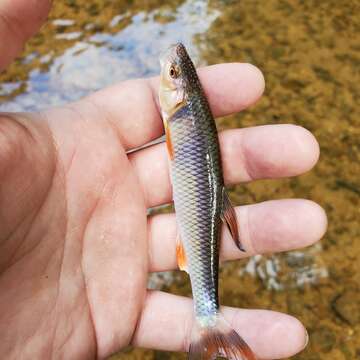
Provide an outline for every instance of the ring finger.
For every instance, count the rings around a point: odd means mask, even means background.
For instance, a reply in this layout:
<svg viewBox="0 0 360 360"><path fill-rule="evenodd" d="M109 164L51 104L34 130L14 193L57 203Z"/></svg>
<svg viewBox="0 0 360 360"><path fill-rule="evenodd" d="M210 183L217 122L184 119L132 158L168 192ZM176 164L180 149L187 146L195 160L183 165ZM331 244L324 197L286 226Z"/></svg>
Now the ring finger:
<svg viewBox="0 0 360 360"><path fill-rule="evenodd" d="M221 245L221 259L227 260L270 252L277 252L290 250L311 245L322 237L327 227L327 220L324 210L318 205L312 201L299 199L289 199L287 200L277 200L237 207L236 212L238 220L240 238L246 252L240 252L232 240L228 231L224 228ZM162 214L149 217L148 222L149 254L149 263L150 271L165 271L177 268L175 244L177 232L175 214Z"/></svg>

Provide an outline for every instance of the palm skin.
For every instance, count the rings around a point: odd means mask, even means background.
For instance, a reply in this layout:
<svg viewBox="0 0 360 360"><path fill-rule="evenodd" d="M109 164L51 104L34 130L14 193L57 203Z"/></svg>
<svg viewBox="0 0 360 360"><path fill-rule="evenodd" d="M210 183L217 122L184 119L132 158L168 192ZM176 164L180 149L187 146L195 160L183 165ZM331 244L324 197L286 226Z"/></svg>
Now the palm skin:
<svg viewBox="0 0 360 360"><path fill-rule="evenodd" d="M17 351L39 351L36 358L45 358L62 353L67 358L82 355L87 358L94 357L97 352L109 352L115 340L117 346L124 346L131 340L145 294L147 277L146 212L144 200L136 178L115 131L105 124L95 122L86 127L75 111L69 113L66 121L68 128L61 134L51 130L47 121L24 118L1 118L2 148L1 162L2 174L2 204L1 212L2 238L0 246L1 288L7 291L1 295L1 314L0 334L6 334L5 353L11 353L17 344L23 344ZM109 328L106 322L116 322L126 324L118 333L116 340L107 335ZM102 339L98 345L93 322L98 323L98 331Z"/></svg>
<svg viewBox="0 0 360 360"><path fill-rule="evenodd" d="M172 215L147 216L147 208L172 201L165 146L159 145L128 155L126 151L161 135L163 130L156 99L158 79L130 81L101 91L68 106L31 114L0 114L0 229L0 320L1 352L5 358L56 358L75 359L104 358L128 345L179 351L187 350L192 312L192 301L160 292L149 292L146 287L148 272L175 269L175 243L176 225ZM258 178L292 176L310 169L318 159L318 146L311 134L299 127L280 125L223 132L220 136L225 182L232 183ZM283 200L237 208L243 241L249 254L287 250L311 244L321 237L326 227L326 217L319 206L306 200ZM225 314L262 360L287 357L303 349L306 341L305 329L295 318L269 311L226 309ZM263 91L263 78L258 70L247 64L228 64L201 69L200 75L215 115L223 115L241 110L257 100ZM228 237L224 236L222 247L222 258L233 259L242 256ZM238 93L233 89L247 89ZM48 10L44 2L43 13Z"/></svg>

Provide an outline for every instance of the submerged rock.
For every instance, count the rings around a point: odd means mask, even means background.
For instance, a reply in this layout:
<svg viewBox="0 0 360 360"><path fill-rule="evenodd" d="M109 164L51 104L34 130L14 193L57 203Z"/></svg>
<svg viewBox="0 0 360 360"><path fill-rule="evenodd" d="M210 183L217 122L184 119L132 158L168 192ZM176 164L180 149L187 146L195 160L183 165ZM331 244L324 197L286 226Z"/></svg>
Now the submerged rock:
<svg viewBox="0 0 360 360"><path fill-rule="evenodd" d="M360 323L360 291L348 290L341 294L336 297L332 303L332 308L335 314L342 320L354 326Z"/></svg>
<svg viewBox="0 0 360 360"><path fill-rule="evenodd" d="M335 334L330 327L325 326L321 326L321 327L314 331L311 335L311 342L313 343L314 347L317 351L318 352L323 353L327 353L331 351L335 345L336 341L336 336Z"/></svg>

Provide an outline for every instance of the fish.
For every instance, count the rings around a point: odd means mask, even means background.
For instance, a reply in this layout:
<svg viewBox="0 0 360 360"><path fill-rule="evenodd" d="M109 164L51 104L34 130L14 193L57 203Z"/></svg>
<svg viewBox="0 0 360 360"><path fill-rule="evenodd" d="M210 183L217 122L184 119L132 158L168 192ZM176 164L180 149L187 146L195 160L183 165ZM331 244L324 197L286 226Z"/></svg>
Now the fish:
<svg viewBox="0 0 360 360"><path fill-rule="evenodd" d="M188 359L214 359L218 355L237 360L256 360L256 356L247 344L240 336L226 321L220 309L218 294L220 234L222 222L226 224L237 247L242 251L244 250L240 240L236 215L224 185L217 128L207 99L198 77L196 69L183 44L178 43L169 47L160 58L161 67L159 93L159 100L165 133L178 232L176 243L177 267L188 272L190 278L194 305L194 319L191 333Z"/></svg>

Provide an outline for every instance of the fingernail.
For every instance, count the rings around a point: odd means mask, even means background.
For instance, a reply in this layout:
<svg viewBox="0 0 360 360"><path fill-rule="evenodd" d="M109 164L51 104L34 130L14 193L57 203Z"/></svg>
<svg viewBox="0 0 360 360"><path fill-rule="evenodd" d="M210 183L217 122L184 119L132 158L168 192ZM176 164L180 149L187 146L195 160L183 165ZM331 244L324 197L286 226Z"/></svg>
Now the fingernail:
<svg viewBox="0 0 360 360"><path fill-rule="evenodd" d="M307 346L309 342L309 335L306 329L305 330L305 341L303 349L305 349Z"/></svg>

